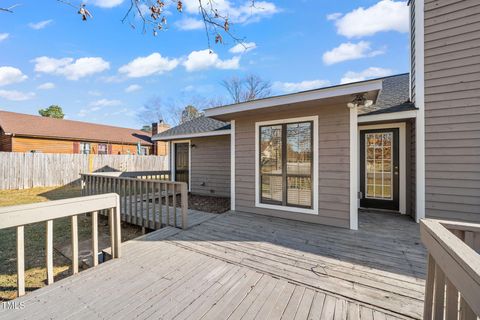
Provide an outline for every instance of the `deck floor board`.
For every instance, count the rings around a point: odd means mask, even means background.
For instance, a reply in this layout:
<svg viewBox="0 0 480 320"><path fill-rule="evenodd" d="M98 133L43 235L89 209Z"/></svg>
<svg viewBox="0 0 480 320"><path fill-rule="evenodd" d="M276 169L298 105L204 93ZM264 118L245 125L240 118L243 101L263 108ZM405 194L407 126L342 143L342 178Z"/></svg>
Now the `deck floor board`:
<svg viewBox="0 0 480 320"><path fill-rule="evenodd" d="M123 255L120 259L107 262L28 294L16 300L25 304L22 310L0 310L0 319L179 319L330 319L334 320L367 319L392 319L421 318L422 312L426 253L420 243L418 225L402 216L368 213L360 213L360 231L354 231L238 212L216 215L195 212L197 224L193 224L186 230L168 227L151 232L141 237L122 244Z"/></svg>

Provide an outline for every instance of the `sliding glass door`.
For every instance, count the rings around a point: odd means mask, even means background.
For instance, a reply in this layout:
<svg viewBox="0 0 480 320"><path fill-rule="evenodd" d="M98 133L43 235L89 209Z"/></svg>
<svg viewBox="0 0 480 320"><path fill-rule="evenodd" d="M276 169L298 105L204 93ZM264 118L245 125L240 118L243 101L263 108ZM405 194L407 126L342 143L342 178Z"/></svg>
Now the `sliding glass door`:
<svg viewBox="0 0 480 320"><path fill-rule="evenodd" d="M304 208L312 208L313 191L312 187L313 169L313 122L304 122L262 126L260 128L260 161L259 165L261 192L260 197L261 203Z"/></svg>

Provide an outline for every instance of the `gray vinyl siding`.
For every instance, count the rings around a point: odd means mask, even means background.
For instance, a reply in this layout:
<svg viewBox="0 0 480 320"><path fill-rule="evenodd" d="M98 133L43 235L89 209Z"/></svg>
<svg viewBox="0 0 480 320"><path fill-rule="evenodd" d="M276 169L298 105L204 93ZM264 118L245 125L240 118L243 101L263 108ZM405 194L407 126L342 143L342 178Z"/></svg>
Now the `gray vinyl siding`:
<svg viewBox="0 0 480 320"><path fill-rule="evenodd" d="M444 0L440 1L426 0L425 5L425 95L426 193L426 217L456 219L480 222L480 2L476 0Z"/></svg>
<svg viewBox="0 0 480 320"><path fill-rule="evenodd" d="M350 160L349 153L349 109L344 105L314 107L298 106L267 113L249 112L247 117L235 119L236 147L236 210L316 223L345 227L349 228L349 164ZM319 192L318 196L319 208L319 215L297 213L288 211L267 209L255 207L255 122L310 116L319 115L319 138L318 163L319 173Z"/></svg>
<svg viewBox="0 0 480 320"><path fill-rule="evenodd" d="M225 135L191 139L191 144L195 146L191 150L191 192L195 194L204 195L226 197L230 197L230 135Z"/></svg>
<svg viewBox="0 0 480 320"><path fill-rule="evenodd" d="M410 53L410 90L411 100L414 104L415 100L415 88L416 68L415 55L416 51L415 44L415 32L416 28L415 21L415 0L411 0L409 4L410 6L410 44L411 48Z"/></svg>

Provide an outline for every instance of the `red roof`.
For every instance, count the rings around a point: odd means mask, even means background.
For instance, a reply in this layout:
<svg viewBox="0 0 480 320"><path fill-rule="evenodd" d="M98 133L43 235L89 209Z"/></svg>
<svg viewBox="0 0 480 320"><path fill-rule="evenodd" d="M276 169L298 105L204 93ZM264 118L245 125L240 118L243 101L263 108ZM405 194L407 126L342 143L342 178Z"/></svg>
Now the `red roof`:
<svg viewBox="0 0 480 320"><path fill-rule="evenodd" d="M4 111L0 111L0 127L5 133L14 135L36 137L56 138L70 140L92 141L105 142L124 144L135 144L140 143L146 145L151 144L151 133L140 130L103 125L85 122L51 118L11 112Z"/></svg>

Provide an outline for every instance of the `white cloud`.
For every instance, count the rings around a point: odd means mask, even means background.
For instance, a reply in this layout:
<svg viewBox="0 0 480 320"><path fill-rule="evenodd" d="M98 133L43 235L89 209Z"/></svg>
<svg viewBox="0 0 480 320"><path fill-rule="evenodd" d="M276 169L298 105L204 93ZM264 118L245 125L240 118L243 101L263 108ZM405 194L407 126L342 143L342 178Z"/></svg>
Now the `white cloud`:
<svg viewBox="0 0 480 320"><path fill-rule="evenodd" d="M190 72L194 71L203 70L211 68L224 69L238 69L239 67L240 57L238 56L225 60L220 59L216 53L212 52L208 49L197 51L191 52L188 56L186 61L182 64L185 66L186 70Z"/></svg>
<svg viewBox="0 0 480 320"><path fill-rule="evenodd" d="M23 101L31 99L35 96L35 93L31 92L23 92L12 90L0 90L0 97L12 101Z"/></svg>
<svg viewBox="0 0 480 320"><path fill-rule="evenodd" d="M299 82L275 82L273 85L274 89L278 90L279 91L287 93L303 91L320 88L320 87L324 87L330 84L331 83L327 80L322 80L319 79L315 80L307 80Z"/></svg>
<svg viewBox="0 0 480 320"><path fill-rule="evenodd" d="M337 15L335 16L331 15L331 17L336 19L336 25L338 33L349 38L355 37L370 36L375 34L375 33L387 31L395 31L405 33L409 31L409 11L406 1L381 0L373 6L366 8L360 7L342 16Z"/></svg>
<svg viewBox="0 0 480 320"><path fill-rule="evenodd" d="M235 54L239 54L248 52L253 50L256 49L257 46L255 42L249 42L247 43L240 43L229 49L229 52Z"/></svg>
<svg viewBox="0 0 480 320"><path fill-rule="evenodd" d="M201 20L189 17L187 17L175 22L175 25L181 30L198 30L204 28L204 22Z"/></svg>
<svg viewBox="0 0 480 320"><path fill-rule="evenodd" d="M47 83L44 83L38 86L37 89L43 90L47 90L54 89L56 87L54 83L50 82L45 82Z"/></svg>
<svg viewBox="0 0 480 320"><path fill-rule="evenodd" d="M54 21L50 19L51 20L46 20L35 23L29 23L28 26L33 29L35 30L39 30L44 28L46 27Z"/></svg>
<svg viewBox="0 0 480 320"><path fill-rule="evenodd" d="M123 0L93 0L91 3L96 6L104 8L112 8L122 4L125 1Z"/></svg>
<svg viewBox="0 0 480 320"><path fill-rule="evenodd" d="M334 21L340 18L343 14L341 13L331 13L333 14L328 14L327 16L327 20L332 21Z"/></svg>
<svg viewBox="0 0 480 320"><path fill-rule="evenodd" d="M9 39L9 33L0 33L0 42L1 42L7 39L8 37Z"/></svg>
<svg viewBox="0 0 480 320"><path fill-rule="evenodd" d="M72 58L66 58L58 59L42 56L34 59L36 72L51 74L62 75L71 80L77 80L81 78L102 72L110 68L110 64L101 57L86 57L75 60Z"/></svg>
<svg viewBox="0 0 480 320"><path fill-rule="evenodd" d="M7 66L3 66L1 67L0 68L0 86L3 86L15 83L21 82L27 79L28 77L19 69L13 67Z"/></svg>
<svg viewBox="0 0 480 320"><path fill-rule="evenodd" d="M232 4L232 2L228 0L215 0L215 7L218 11L219 15L229 17L230 22L241 24L256 22L260 21L262 18L271 16L280 11L274 3L266 1L255 1L255 6L252 7L250 0L242 0L243 3L237 6ZM186 13L197 15L199 11L199 4L198 0L184 0L183 2Z"/></svg>
<svg viewBox="0 0 480 320"><path fill-rule="evenodd" d="M339 46L323 54L323 62L328 65L330 65L341 62L345 61L358 59L368 57L373 57L385 53L385 50L372 50L369 42L361 41L357 43L346 42L348 43L343 43Z"/></svg>
<svg viewBox="0 0 480 320"><path fill-rule="evenodd" d="M392 74L393 73L391 69L381 68L375 67L371 67L359 72L350 71L345 74L344 75L341 80L342 84L361 81L366 80L372 78L376 78L388 76Z"/></svg>
<svg viewBox="0 0 480 320"><path fill-rule="evenodd" d="M98 100L97 100L90 103L90 106L95 107L104 107L117 106L122 104L123 103L119 100L104 99L106 98ZM99 108L95 109L98 110ZM94 109L93 111L95 111Z"/></svg>
<svg viewBox="0 0 480 320"><path fill-rule="evenodd" d="M129 85L125 90L125 92L129 93L137 91L142 89L142 87L141 86L136 84L131 84L133 85Z"/></svg>
<svg viewBox="0 0 480 320"><path fill-rule="evenodd" d="M125 74L131 78L136 78L150 76L156 74L161 74L170 71L174 69L178 66L179 62L177 59L171 59L164 57L162 57L160 53L155 52L148 56L144 57L139 57L133 60L127 64L119 68L119 72Z"/></svg>

